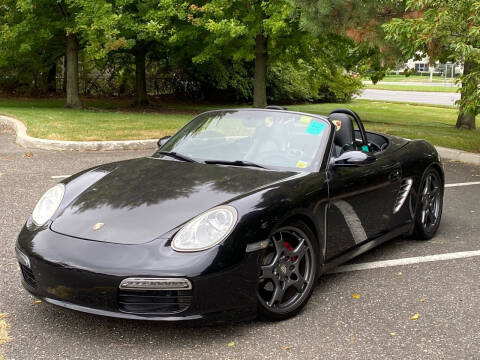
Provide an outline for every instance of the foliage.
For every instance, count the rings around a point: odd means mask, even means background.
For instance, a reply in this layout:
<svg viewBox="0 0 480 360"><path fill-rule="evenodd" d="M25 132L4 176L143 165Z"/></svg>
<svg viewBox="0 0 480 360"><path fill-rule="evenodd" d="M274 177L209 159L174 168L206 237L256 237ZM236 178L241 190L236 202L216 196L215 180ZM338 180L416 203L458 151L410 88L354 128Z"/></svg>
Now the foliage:
<svg viewBox="0 0 480 360"><path fill-rule="evenodd" d="M8 89L15 90L31 87L36 88L46 87L46 74L54 62L62 53L62 45L58 46L58 40L60 25L51 15L58 12L56 5L46 1L39 1L39 6L33 6L29 1L4 0L0 6L0 69L2 76L0 83Z"/></svg>
<svg viewBox="0 0 480 360"><path fill-rule="evenodd" d="M81 45L87 49L89 55L93 60L105 55L111 45L108 40L114 38L116 31L114 25L116 19L110 15L110 6L106 1L88 0L59 0L55 1L45 0L32 1L28 0L4 0L0 6L0 68L4 76L0 81L8 88L17 91L19 87L14 84L19 83L27 88L32 87L45 91L48 74L52 74L55 81L55 69L59 58L65 55L65 43L67 34L77 34Z"/></svg>
<svg viewBox="0 0 480 360"><path fill-rule="evenodd" d="M187 97L243 102L251 101L253 94L255 36L261 32L267 39L267 73L268 97L271 102L319 101L334 100L347 101L362 86L352 74L363 74L367 71L382 69L380 58L372 59L376 56L375 47L359 44L330 30L327 23L322 31L313 32L302 23L305 18L302 8L293 0L268 1L248 0L200 0L194 4L178 0L153 1L149 0L3 0L0 7L0 89L15 92L46 92L56 77L62 77L62 60L65 55L66 36L75 33L80 49L79 64L81 92L86 95L105 95L132 94L135 90L135 56L138 51L145 51L149 89L155 93L170 92Z"/></svg>
<svg viewBox="0 0 480 360"><path fill-rule="evenodd" d="M460 113L468 113L476 116L480 111L480 0L447 0L443 1L425 0L407 0L409 13L401 18L397 18L384 26L388 40L394 41L401 49L406 58L411 57L418 53L428 53L432 62L438 59L442 61L461 61L465 63L465 71L460 80L462 82L460 108Z"/></svg>
<svg viewBox="0 0 480 360"><path fill-rule="evenodd" d="M329 36L328 32L324 34L313 34L300 28L301 13L294 2L287 0L273 2L263 1L236 1L212 0L190 6L189 20L195 26L205 33L206 45L192 60L197 64L203 64L210 61L232 63L236 69L243 68L243 73L253 75L254 48L256 35L260 33L267 38L267 80L268 98L271 102L288 101L314 101L330 99L348 100L362 85L345 72L346 67L353 69L351 65L353 58L348 48L352 43L339 36ZM242 86L242 97L251 97L252 90ZM227 86L230 77L226 75L224 84L217 82L218 86ZM218 74L223 72L220 66ZM341 83L334 83L339 79Z"/></svg>
<svg viewBox="0 0 480 360"><path fill-rule="evenodd" d="M384 32L382 25L388 20L404 11L404 0L373 0L369 1L359 0L296 0L302 9L301 23L300 27L314 33L321 34L327 32L347 36L352 40L348 47L351 58L355 60L353 67L357 73L368 76L375 83L383 78L386 74L388 69L395 64L398 54L398 49L384 40Z"/></svg>

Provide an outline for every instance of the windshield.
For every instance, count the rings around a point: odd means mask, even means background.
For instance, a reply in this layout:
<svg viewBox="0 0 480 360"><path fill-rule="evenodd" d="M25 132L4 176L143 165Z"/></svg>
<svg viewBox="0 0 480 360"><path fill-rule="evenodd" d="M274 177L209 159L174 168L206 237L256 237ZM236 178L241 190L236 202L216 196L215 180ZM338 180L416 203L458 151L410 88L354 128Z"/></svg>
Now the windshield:
<svg viewBox="0 0 480 360"><path fill-rule="evenodd" d="M180 129L153 157L167 157L167 152L176 154L178 159L182 160L179 155L200 162L215 163L249 166L254 165L261 167L285 170L306 171L319 167L322 160L329 133L329 125L327 121L321 118L289 112L262 110L228 110L208 112L200 115Z"/></svg>

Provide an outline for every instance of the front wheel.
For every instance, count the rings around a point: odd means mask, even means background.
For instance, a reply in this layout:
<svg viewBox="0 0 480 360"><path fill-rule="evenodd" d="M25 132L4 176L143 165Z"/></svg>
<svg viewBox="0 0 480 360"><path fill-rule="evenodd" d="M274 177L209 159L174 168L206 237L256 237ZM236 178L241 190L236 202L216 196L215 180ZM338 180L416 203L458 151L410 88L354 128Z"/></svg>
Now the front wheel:
<svg viewBox="0 0 480 360"><path fill-rule="evenodd" d="M297 314L306 304L312 294L317 274L317 266L318 246L313 233L303 222L295 221L277 230L270 238L270 242L265 252L259 271L259 277L257 293L259 313L261 317L270 320L281 320L289 318Z"/></svg>
<svg viewBox="0 0 480 360"><path fill-rule="evenodd" d="M420 189L415 222L414 235L413 233L414 238L421 240L429 240L434 236L440 224L442 214L444 185L437 170L431 169L426 172L422 183Z"/></svg>

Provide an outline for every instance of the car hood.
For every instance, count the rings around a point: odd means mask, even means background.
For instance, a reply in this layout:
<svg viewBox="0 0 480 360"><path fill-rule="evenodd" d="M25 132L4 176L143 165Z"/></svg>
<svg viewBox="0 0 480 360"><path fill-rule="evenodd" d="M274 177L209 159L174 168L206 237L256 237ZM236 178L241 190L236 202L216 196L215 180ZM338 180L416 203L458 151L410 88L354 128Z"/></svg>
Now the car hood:
<svg viewBox="0 0 480 360"><path fill-rule="evenodd" d="M268 171L257 169L183 162L162 159L142 158L99 167L92 171L105 173L95 183L91 184L62 209L51 225L51 230L66 235L90 240L126 244L138 244L148 242L173 229L205 211L241 195L296 174L291 172Z"/></svg>

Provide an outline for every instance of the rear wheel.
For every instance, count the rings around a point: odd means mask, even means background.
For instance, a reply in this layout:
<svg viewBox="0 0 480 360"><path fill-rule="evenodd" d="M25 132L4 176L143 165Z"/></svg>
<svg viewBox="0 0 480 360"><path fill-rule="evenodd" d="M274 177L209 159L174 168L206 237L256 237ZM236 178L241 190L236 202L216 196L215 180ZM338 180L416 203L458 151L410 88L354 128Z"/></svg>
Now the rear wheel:
<svg viewBox="0 0 480 360"><path fill-rule="evenodd" d="M436 170L430 168L425 175L422 183L420 189L415 222L414 238L421 240L429 240L434 236L440 224L442 214L444 186L439 174Z"/></svg>
<svg viewBox="0 0 480 360"><path fill-rule="evenodd" d="M295 221L279 229L271 236L269 245L265 252L259 271L259 277L257 293L259 313L262 317L271 320L282 320L296 315L305 305L312 294L317 274L317 264L318 246L312 232L303 222Z"/></svg>

